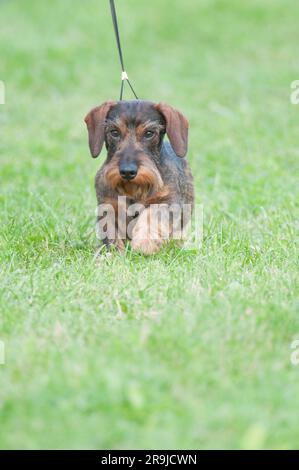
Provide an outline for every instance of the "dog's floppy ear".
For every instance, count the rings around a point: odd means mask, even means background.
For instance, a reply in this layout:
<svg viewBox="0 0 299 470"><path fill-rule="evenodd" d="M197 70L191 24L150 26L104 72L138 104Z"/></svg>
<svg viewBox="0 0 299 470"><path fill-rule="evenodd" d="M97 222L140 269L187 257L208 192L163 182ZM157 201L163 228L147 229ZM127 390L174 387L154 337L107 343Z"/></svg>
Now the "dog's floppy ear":
<svg viewBox="0 0 299 470"><path fill-rule="evenodd" d="M85 121L87 125L89 136L89 145L91 154L94 159L100 154L104 141L105 137L104 132L104 125L106 117L108 113L112 106L116 104L116 101L106 101L101 105L92 109L85 118Z"/></svg>
<svg viewBox="0 0 299 470"><path fill-rule="evenodd" d="M165 103L158 103L155 107L164 117L166 121L166 132L174 151L178 156L183 157L187 154L188 141L188 127L189 125L187 120L180 112L173 108L169 105Z"/></svg>

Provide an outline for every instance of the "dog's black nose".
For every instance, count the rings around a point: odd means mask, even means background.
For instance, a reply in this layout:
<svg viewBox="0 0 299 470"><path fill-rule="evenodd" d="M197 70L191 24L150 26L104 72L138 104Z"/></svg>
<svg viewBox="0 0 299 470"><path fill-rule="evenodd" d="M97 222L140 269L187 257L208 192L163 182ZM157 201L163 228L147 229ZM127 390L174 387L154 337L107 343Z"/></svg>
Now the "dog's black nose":
<svg viewBox="0 0 299 470"><path fill-rule="evenodd" d="M134 163L124 163L126 164L121 164L119 169L121 177L127 180L132 180L137 174L137 165Z"/></svg>

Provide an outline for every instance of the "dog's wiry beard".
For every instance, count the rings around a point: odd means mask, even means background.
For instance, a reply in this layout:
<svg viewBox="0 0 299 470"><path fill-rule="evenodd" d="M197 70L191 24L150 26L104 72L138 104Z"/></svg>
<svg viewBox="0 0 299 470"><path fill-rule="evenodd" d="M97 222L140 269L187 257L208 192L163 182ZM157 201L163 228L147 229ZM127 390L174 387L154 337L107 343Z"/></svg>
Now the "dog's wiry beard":
<svg viewBox="0 0 299 470"><path fill-rule="evenodd" d="M142 158L142 163L139 165L137 174L133 181L125 181L121 176L119 170L117 159L112 159L106 167L105 174L105 178L108 184L120 195L126 196L138 201L145 201L148 197L153 195L163 187L163 182L160 174L157 168L145 154Z"/></svg>

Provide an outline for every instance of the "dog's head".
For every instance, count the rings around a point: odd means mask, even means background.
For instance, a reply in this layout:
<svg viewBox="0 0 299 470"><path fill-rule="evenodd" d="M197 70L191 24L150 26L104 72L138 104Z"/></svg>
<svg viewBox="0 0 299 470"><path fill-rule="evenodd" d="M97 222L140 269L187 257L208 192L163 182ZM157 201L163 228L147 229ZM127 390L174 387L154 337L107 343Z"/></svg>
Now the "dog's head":
<svg viewBox="0 0 299 470"><path fill-rule="evenodd" d="M176 154L181 157L185 156L187 151L188 123L185 117L178 111L164 103L156 104L145 101L134 100L117 102L109 101L104 103L100 106L92 109L85 119L89 134L89 145L91 153L94 158L100 154L104 141L108 152L106 168L106 177L112 187L123 186L130 187L144 185L158 187L162 186L161 176L158 170L160 151L163 138L166 132L170 142Z"/></svg>

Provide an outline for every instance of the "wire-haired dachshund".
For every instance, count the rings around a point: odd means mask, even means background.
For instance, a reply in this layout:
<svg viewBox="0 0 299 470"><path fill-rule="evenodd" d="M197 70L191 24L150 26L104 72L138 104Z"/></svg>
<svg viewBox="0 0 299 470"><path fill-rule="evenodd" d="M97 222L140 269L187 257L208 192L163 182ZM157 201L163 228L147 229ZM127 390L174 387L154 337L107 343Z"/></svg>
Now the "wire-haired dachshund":
<svg viewBox="0 0 299 470"><path fill-rule="evenodd" d="M147 255L157 252L169 239L181 237L182 230L190 220L194 199L194 191L192 174L186 158L188 139L188 120L178 111L164 103L156 104L147 101L134 100L130 101L108 101L90 111L85 119L89 135L89 145L91 154L95 159L100 153L105 141L108 156L96 176L95 183L98 205L98 223L100 227L98 232L103 244L108 248L115 246L120 252L124 249L126 239L130 242L132 249ZM166 132L169 142L163 141Z"/></svg>

